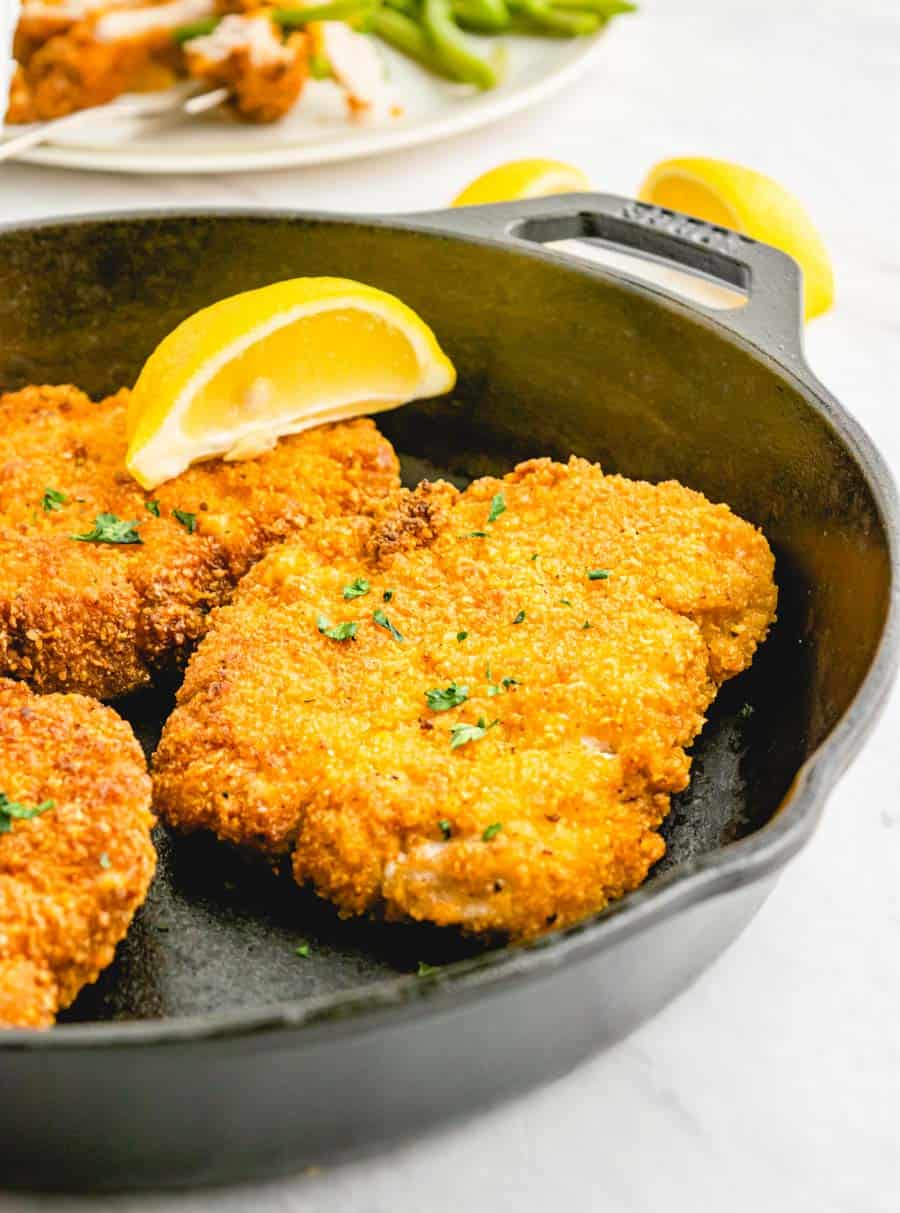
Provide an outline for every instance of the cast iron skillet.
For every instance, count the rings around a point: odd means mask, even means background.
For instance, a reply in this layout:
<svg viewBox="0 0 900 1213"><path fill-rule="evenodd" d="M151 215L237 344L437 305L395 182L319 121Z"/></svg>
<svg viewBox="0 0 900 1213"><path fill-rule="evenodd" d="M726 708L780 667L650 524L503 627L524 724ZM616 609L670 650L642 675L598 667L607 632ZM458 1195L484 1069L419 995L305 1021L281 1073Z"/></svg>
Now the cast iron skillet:
<svg viewBox="0 0 900 1213"><path fill-rule="evenodd" d="M383 415L378 422L404 456L408 479L440 469L458 479L507 469L523 457L577 453L630 476L680 479L761 524L776 551L781 598L778 624L749 672L724 689L696 746L692 787L675 802L666 828L669 852L642 889L591 921L523 948L482 951L456 936L410 927L341 922L314 898L205 839L177 840L160 831L161 874L116 963L49 1034L0 1033L0 1184L79 1188L157 1186L231 1180L286 1171L383 1142L479 1107L561 1072L638 1025L693 980L746 924L788 860L811 835L829 790L871 727L898 660L897 509L888 471L862 431L813 378L800 352L798 272L785 256L732 233L620 198L584 195L390 220L260 212L149 214L8 227L0 231L0 387L71 380L97 395L129 382L155 343L185 315L225 295L292 275L335 274L363 279L401 295L431 323L461 372L453 397ZM713 313L540 245L563 238L589 238L689 267L748 293L744 309ZM122 705L149 745L168 704L159 694ZM447 966L432 976L414 975L419 960ZM294 954L302 938L312 945L308 960Z"/></svg>

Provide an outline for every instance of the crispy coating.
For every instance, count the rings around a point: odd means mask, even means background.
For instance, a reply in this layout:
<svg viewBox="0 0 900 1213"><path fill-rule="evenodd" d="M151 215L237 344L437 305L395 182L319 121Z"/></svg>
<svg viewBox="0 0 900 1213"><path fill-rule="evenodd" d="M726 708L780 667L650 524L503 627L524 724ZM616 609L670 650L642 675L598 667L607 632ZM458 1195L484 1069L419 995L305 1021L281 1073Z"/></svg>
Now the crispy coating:
<svg viewBox="0 0 900 1213"><path fill-rule="evenodd" d="M82 109L107 103L136 85L153 55L155 46L151 41L138 39L104 42L95 38L92 23L84 22L51 37L30 54L26 63L19 63L12 81L6 121L12 124L51 120Z"/></svg>
<svg viewBox="0 0 900 1213"><path fill-rule="evenodd" d="M423 485L384 509L377 520L347 519L309 530L256 565L195 653L154 761L155 804L172 826L211 829L223 839L278 855L293 851L294 874L350 915L381 908L388 914L522 938L578 920L639 885L665 848L657 830L673 794L688 784L690 745L720 682L746 668L775 615L773 556L762 534L730 511L673 482L656 485L603 476L600 468L574 458L567 466L542 459L523 464L503 480L480 479L461 494L448 484ZM466 701L445 711L431 710L425 692L454 685L467 691ZM317 628L317 617L359 623L353 640L330 640ZM360 577L369 582L369 593L346 601L342 589ZM473 739L453 749L453 725L476 726ZM404 638L401 642L373 618L379 609Z"/></svg>
<svg viewBox="0 0 900 1213"><path fill-rule="evenodd" d="M127 390L97 404L73 387L31 387L0 398L0 674L24 679L41 691L70 690L110 699L147 685L181 663L206 626L209 610L228 599L237 581L266 550L315 519L341 512L364 512L400 484L394 450L367 419L327 426L285 439L256 459L231 463L213 461L198 465L149 494L125 472ZM72 535L90 533L97 515L105 512L136 523L139 545L78 543ZM48 488L66 496L62 504L44 498ZM147 509L157 500L159 517Z"/></svg>
<svg viewBox="0 0 900 1213"><path fill-rule="evenodd" d="M134 914L146 895L155 867L155 852L151 841L150 782L142 752L129 726L109 708L78 695L35 696L25 685L0 678L0 789L9 799L31 808L50 799L54 806L31 820L14 820L10 831L0 834L0 1027L45 1027L112 961L116 944L124 937Z"/></svg>
<svg viewBox="0 0 900 1213"><path fill-rule="evenodd" d="M211 57L198 48L216 40L220 34L186 43L185 64L190 75L203 81L211 88L226 87L231 91L231 104L242 118L257 123L267 123L277 121L290 111L300 97L308 77L308 38L302 31L295 32L283 43L277 38L270 20L263 15L250 17L234 16L226 17L224 22L243 23L247 28L260 24L268 30L271 44L268 55L258 56L249 42L232 46L221 55Z"/></svg>

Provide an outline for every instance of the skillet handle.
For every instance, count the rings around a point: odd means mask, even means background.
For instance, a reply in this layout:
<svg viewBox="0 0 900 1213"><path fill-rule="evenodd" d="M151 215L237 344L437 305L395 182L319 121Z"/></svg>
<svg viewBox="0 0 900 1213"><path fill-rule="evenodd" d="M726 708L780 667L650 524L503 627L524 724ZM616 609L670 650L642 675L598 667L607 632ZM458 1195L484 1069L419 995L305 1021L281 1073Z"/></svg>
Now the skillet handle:
<svg viewBox="0 0 900 1213"><path fill-rule="evenodd" d="M417 225L470 237L499 240L507 244L541 244L564 240L593 241L677 268L686 269L746 293L746 304L732 309L716 309L691 301L689 305L781 362L802 367L802 273L794 260L779 250L737 233L667 209L613 195L581 193L433 212L408 217ZM672 293L636 278L629 279L645 289L677 299ZM609 273L598 265L597 273Z"/></svg>

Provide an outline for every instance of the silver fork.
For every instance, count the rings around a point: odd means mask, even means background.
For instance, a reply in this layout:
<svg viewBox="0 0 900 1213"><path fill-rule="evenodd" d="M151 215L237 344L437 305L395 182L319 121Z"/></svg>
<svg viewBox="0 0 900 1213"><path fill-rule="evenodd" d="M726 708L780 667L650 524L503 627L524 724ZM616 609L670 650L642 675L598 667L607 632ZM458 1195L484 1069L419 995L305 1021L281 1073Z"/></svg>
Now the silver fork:
<svg viewBox="0 0 900 1213"><path fill-rule="evenodd" d="M53 139L57 133L114 117L138 118L153 117L180 112L186 117L193 117L215 108L227 100L230 94L227 88L219 88L205 92L187 91L180 87L163 93L126 95L106 104L88 108L49 121L28 126L23 132L8 136L0 142L0 162L13 159L23 151Z"/></svg>

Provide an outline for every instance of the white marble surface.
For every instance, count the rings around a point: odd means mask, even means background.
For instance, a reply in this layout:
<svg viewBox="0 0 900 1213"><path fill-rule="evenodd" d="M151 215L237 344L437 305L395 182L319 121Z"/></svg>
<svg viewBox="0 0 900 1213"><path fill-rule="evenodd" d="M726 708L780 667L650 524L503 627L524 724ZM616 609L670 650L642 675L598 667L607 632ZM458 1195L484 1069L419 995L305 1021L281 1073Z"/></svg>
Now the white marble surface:
<svg viewBox="0 0 900 1213"><path fill-rule="evenodd" d="M647 1213L704 1210L755 1213L890 1213L900 1208L900 806L896 765L900 703L895 697L866 751L836 788L820 831L741 939L697 985L631 1039L551 1087L465 1125L364 1162L265 1186L196 1195L87 1202L0 1196L0 1213L69 1213L89 1203L119 1213L148 1211L298 1213L507 1213L565 1207L579 1213ZM249 178L145 179L67 174L22 167L0 169L0 217L9 218L152 204L258 203L346 209L399 210L440 206L475 172L507 158L545 153L581 164L600 187L628 193L657 158L698 152L740 160L774 175L809 203L833 255L839 293L836 309L808 329L808 355L818 374L861 420L900 472L900 322L898 316L900 177L897 119L900 102L900 10L886 0L681 0L644 0L644 12L614 31L591 79L540 110L442 146L373 162Z"/></svg>

